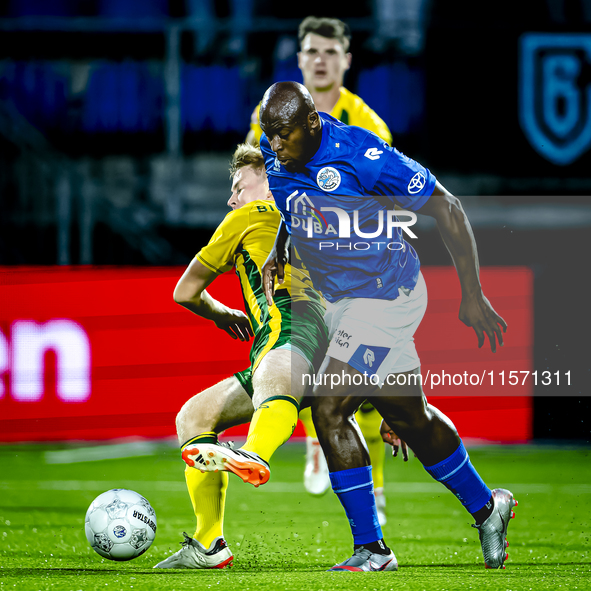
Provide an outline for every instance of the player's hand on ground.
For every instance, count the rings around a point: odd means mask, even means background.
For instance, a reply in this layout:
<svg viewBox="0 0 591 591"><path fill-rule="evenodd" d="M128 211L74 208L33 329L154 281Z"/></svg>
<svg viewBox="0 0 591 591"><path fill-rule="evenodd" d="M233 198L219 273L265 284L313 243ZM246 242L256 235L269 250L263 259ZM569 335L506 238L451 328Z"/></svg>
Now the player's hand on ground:
<svg viewBox="0 0 591 591"><path fill-rule="evenodd" d="M405 442L399 438L383 419L380 428L380 432L382 439L393 447L393 457L397 457L400 448L403 458L404 462L408 461L408 448Z"/></svg>
<svg viewBox="0 0 591 591"><path fill-rule="evenodd" d="M223 316L215 320L215 324L219 329L223 330L234 339L247 342L254 334L249 320L245 313L240 310L229 309Z"/></svg>
<svg viewBox="0 0 591 591"><path fill-rule="evenodd" d="M497 314L486 297L481 292L477 295L469 298L463 297L460 307L459 318L464 324L474 329L478 338L478 347L481 348L485 340L485 333L489 340L492 352L496 352L496 347L497 339L500 346L503 346L503 334L507 329L507 324L504 319Z"/></svg>

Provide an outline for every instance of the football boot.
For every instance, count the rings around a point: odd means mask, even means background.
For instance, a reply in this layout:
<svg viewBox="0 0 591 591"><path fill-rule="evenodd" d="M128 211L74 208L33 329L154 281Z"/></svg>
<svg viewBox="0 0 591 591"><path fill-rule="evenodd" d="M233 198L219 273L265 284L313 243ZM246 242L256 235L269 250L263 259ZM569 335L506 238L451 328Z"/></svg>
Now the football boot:
<svg viewBox="0 0 591 591"><path fill-rule="evenodd" d="M226 542L221 536L214 539L207 549L198 541L183 532L184 539L182 543L182 548L169 557L157 564L152 568L173 569L222 569L233 564L233 555Z"/></svg>
<svg viewBox="0 0 591 591"><path fill-rule="evenodd" d="M478 530L486 568L497 569L505 568L504 563L508 556L506 550L508 543L506 539L509 522L515 515L513 508L518 505L511 492L505 489L493 489L492 494L494 505L493 511L489 517L480 525L475 524L471 525Z"/></svg>
<svg viewBox="0 0 591 591"><path fill-rule="evenodd" d="M256 487L266 483L270 476L270 468L268 463L255 453L241 449L234 449L228 444L196 443L185 448L182 453L183 460L191 467L198 469L202 472L230 471L240 477L243 481L251 484Z"/></svg>
<svg viewBox="0 0 591 591"><path fill-rule="evenodd" d="M329 571L358 572L396 571L399 567L395 556L392 551L386 555L374 553L362 546L356 548L353 555L343 562L336 565L329 569Z"/></svg>

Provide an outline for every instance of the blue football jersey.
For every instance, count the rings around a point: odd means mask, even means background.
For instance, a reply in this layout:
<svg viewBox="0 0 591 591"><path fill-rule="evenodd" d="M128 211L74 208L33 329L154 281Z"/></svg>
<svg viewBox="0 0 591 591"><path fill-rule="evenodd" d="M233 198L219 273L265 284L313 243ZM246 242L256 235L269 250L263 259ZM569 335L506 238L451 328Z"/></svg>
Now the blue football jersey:
<svg viewBox="0 0 591 591"><path fill-rule="evenodd" d="M407 210L416 211L425 204L434 190L436 179L427 169L390 146L373 133L358 127L346 125L322 112L322 137L319 149L302 172L290 173L280 164L265 135L261 139L260 146L265 159L270 188L300 257L317 289L331 302L345 297L391 299L398 297L398 287L414 288L418 279L420 264L416 251L404 238L405 233L399 223L412 223L408 216L395 216L394 207L396 203ZM412 226L407 225L408 231L412 232Z"/></svg>

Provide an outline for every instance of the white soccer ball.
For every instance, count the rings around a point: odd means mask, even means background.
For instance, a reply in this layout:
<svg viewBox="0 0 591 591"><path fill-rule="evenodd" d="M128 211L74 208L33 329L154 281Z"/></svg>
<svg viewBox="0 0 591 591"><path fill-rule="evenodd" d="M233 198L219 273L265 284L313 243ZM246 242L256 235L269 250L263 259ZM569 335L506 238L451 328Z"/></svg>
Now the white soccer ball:
<svg viewBox="0 0 591 591"><path fill-rule="evenodd" d="M122 561L130 560L144 553L150 546L154 540L157 527L155 511L147 500L137 492L125 489L113 489L99 495L91 504L86 514L85 521L85 533L91 547L100 555L111 560Z"/></svg>

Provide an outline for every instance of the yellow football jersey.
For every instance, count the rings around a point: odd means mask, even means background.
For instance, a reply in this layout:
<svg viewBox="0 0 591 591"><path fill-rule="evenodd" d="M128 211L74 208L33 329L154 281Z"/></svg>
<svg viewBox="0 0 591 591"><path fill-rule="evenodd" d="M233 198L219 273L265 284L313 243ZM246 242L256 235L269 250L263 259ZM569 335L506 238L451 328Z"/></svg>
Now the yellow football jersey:
<svg viewBox="0 0 591 591"><path fill-rule="evenodd" d="M257 200L228 213L213 235L209 242L196 256L199 261L211 270L220 274L235 268L240 280L243 296L251 323L255 331L261 326L267 306L262 284L262 268L274 244L281 217L273 201L269 200ZM275 285L276 289L287 289L293 301L308 299L309 294L303 293L311 283L301 270L295 270L288 264L285 269L284 283Z"/></svg>
<svg viewBox="0 0 591 591"><path fill-rule="evenodd" d="M390 131L384 121L358 96L341 86L339 99L329 114L346 124L361 127L373 132L390 145L392 144L392 136ZM262 131L259 121L259 117L260 103L256 108L252 115L250 126L254 134L257 143L260 142Z"/></svg>

